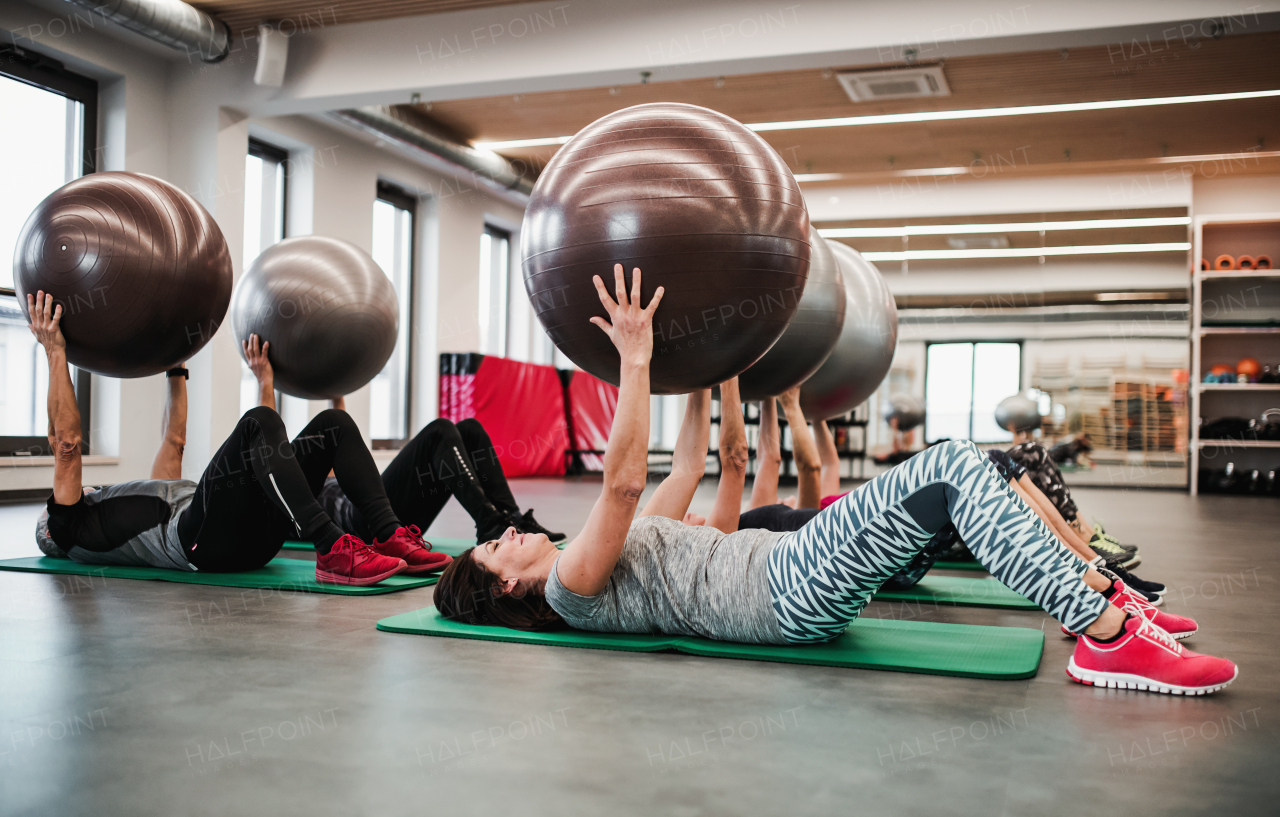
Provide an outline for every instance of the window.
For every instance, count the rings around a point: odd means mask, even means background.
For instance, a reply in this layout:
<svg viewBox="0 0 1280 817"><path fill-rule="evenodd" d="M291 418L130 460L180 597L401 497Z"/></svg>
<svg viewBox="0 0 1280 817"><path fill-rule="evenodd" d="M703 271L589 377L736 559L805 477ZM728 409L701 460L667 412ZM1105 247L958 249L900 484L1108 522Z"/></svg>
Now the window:
<svg viewBox="0 0 1280 817"><path fill-rule="evenodd" d="M507 350L508 283L509 277L510 234L486 224L480 240L479 310L480 353L506 356Z"/></svg>
<svg viewBox="0 0 1280 817"><path fill-rule="evenodd" d="M968 439L978 442L1004 442L1012 439L1012 435L995 424L994 411L999 402L1019 391L1021 382L1021 344L1012 342L934 343L928 346L926 358L926 442L942 439Z"/></svg>
<svg viewBox="0 0 1280 817"><path fill-rule="evenodd" d="M11 261L20 232L32 210L48 195L71 180L93 171L96 152L97 82L64 70L61 64L28 51L6 46L0 48L0 109L5 112L6 127L0 129L0 157L4 157L4 191L0 199L0 313L0 454L48 454L46 400L48 371L41 350L30 333L15 295ZM89 372L71 368L80 407L86 451L89 438Z"/></svg>
<svg viewBox="0 0 1280 817"><path fill-rule="evenodd" d="M414 255L416 199L407 192L379 182L377 199L374 204L372 257L393 282L399 305L399 334L394 352L382 371L371 381L369 433L375 448L399 447L409 436L412 327L412 286Z"/></svg>
<svg viewBox="0 0 1280 817"><path fill-rule="evenodd" d="M287 151L254 139L250 139L245 168L245 190L242 271L247 271L261 252L284 238L287 213ZM240 393L240 410L241 414L258 405L258 391L256 381L248 367L243 362ZM298 413L295 405L285 406L284 399L302 405L302 423L307 422L305 401L276 395L282 416L288 417Z"/></svg>

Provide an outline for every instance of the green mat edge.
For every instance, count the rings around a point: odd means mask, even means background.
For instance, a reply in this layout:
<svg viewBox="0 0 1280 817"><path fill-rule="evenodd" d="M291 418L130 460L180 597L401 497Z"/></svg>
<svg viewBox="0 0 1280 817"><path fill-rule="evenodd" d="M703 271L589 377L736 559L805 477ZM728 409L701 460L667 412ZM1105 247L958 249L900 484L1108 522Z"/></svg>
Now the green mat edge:
<svg viewBox="0 0 1280 817"><path fill-rule="evenodd" d="M320 584L314 581L310 584L284 583L263 586L215 580L219 578L252 575L257 571L247 571L240 573L209 573L181 571L150 567L113 565L89 565L67 560L44 557L27 557L0 561L0 571L21 572L51 575L85 576L140 581L163 581L180 584L313 593L350 596L379 595L430 586L438 583L439 575L420 576L394 576L376 585L362 586ZM109 571L120 570L156 571L157 575L112 575ZM287 563L310 564L303 560L284 559Z"/></svg>
<svg viewBox="0 0 1280 817"><path fill-rule="evenodd" d="M588 637L576 643L559 643L538 637L558 638L566 634L563 630L545 634L521 632L505 628L447 623L458 630L423 632L422 626L414 627L396 624L395 620L415 616L421 622L423 613L430 611L433 621L444 622L431 606L377 621L376 630L393 633L566 648L649 653L669 650L700 657L752 660L813 666L826 666L989 680L1023 680L1037 676L1043 656L1045 637L1040 629L877 619L857 619L849 626L878 628L893 627L940 632L944 629L959 632L972 629L1005 631L1008 636L1035 642L1034 661L1028 653L1026 668L1007 673L961 672L918 667L905 668L880 665L808 660L788 656L783 650L797 650L796 657L804 650L804 646L760 645L738 644L684 636L650 636L569 631L575 638ZM619 639L644 641L633 646L609 645L598 637L611 635ZM731 651L758 651L755 655L727 654Z"/></svg>
<svg viewBox="0 0 1280 817"><path fill-rule="evenodd" d="M1040 610L1039 605L1006 587L995 578L975 578L926 575L916 586L903 590L890 590L882 588L872 597L872 601L914 601L939 605L999 609ZM927 592L928 588L954 586L961 582L970 583L970 587L991 588L997 590L997 598L983 599L962 595L947 595L945 590L938 594Z"/></svg>

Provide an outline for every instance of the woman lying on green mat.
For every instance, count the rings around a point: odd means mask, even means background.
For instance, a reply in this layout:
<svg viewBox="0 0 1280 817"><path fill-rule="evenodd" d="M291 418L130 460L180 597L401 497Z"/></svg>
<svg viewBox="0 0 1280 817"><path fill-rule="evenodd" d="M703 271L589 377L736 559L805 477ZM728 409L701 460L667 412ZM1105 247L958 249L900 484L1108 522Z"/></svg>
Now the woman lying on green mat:
<svg viewBox="0 0 1280 817"><path fill-rule="evenodd" d="M800 530L789 534L749 529L726 534L713 527L683 525L693 479L664 479L636 520L635 512L646 482L652 320L664 293L660 286L645 309L641 307L641 272L633 269L629 296L621 264L615 267L615 300L597 275L594 282L607 317L590 320L610 337L620 356L620 394L605 457L604 489L580 534L561 553L545 536L509 531L466 552L445 570L434 596L440 614L458 621L535 630L564 625L591 631L691 635L749 643L806 644L834 639L856 618L876 590L915 557L936 531L952 522L987 569L1008 587L1039 604L1079 638L1067 672L1079 682L1183 694L1201 694L1222 688L1237 676L1232 662L1184 650L1167 628L1183 636L1195 633L1196 623L1161 613L1118 581L1113 582L1066 550L970 442L952 442L935 446L830 505Z"/></svg>
<svg viewBox="0 0 1280 817"><path fill-rule="evenodd" d="M512 525L520 532L547 534L554 542L564 539L564 534L551 532L540 525L529 510L521 514L496 455L496 448L481 424L473 418L454 423L442 418L430 422L402 448L380 476L396 517L425 532L453 496L476 522L477 541L495 538ZM317 498L326 512L344 530L366 540L373 536L363 516L336 478L331 475L324 483ZM275 410L274 371L268 358L269 342L260 344L257 334L244 343L245 359L259 383L259 405ZM342 397L332 401L332 408L346 410Z"/></svg>
<svg viewBox="0 0 1280 817"><path fill-rule="evenodd" d="M44 554L88 564L147 566L185 571L240 572L262 568L277 554L286 539L310 539L317 548L316 581L367 586L401 572L418 573L441 568L450 558L425 549L416 529L404 527L394 515L371 456L350 416L336 410L323 411L290 443L278 413L257 407L244 415L196 484L180 478L186 423L186 369L170 370L165 439L153 465L152 479L126 482L90 491L83 490L80 416L67 364L65 340L59 325L63 308L42 292L28 298L31 330L46 351L49 368L49 438L55 454L54 489L35 534ZM332 468L375 532L372 547L339 529L315 500L317 492Z"/></svg>
<svg viewBox="0 0 1280 817"><path fill-rule="evenodd" d="M1127 587L1140 593L1154 606L1162 605L1165 585L1140 579L1116 565L1108 564L1090 548L1060 514L1054 502L1043 493L1024 467L1004 452L990 449L986 454L1001 476L1069 551L1099 569L1109 568L1108 578L1121 578ZM756 504L757 497L776 497L778 471L762 467L757 469L752 492L752 509L737 517L737 528L761 528L778 532L797 531L818 514L817 503L808 505L802 497L798 507ZM798 409L798 392L778 398L785 404L795 400L795 419L788 410L796 465L801 487L801 497L805 496L805 484L826 480L829 471L825 463L830 459L839 461L830 435L823 436L824 423L820 421L813 426L820 431L815 440ZM918 583L932 566L961 543L959 534L954 525L948 524L936 533L909 565L886 582L891 589L904 589ZM775 410L770 423L769 400L762 403L760 456L765 460L781 457L764 441L778 439ZM827 495L821 501L823 508L845 494L828 494L832 484L823 484L819 492ZM687 524L704 524L706 520L694 513L684 519ZM722 471L721 480L736 480L739 476L731 471ZM838 479L833 484L838 492ZM808 493L814 496L812 485Z"/></svg>

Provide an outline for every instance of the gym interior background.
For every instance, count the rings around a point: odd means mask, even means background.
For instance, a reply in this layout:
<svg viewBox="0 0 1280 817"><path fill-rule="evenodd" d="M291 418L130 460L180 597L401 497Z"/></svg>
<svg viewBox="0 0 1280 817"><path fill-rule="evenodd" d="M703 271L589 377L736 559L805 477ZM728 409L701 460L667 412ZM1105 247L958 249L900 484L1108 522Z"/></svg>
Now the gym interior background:
<svg viewBox="0 0 1280 817"><path fill-rule="evenodd" d="M1136 697L1070 685L1055 672L1003 682L778 664L513 647L379 634L375 620L431 604L429 589L360 599L164 584L0 572L0 814L229 812L255 808L315 814L519 808L539 813L871 813L1043 814L1089 807L1140 814L1275 813L1277 747L1275 625L1280 441L1280 167L1280 3L708 2L385 0L100 4L86 0L6 0L0 7L1 257L11 257L27 215L56 188L95 171L128 171L160 177L197 199L224 233L237 280L274 244L307 235L342 239L370 255L392 283L399 332L389 361L345 403L381 466L429 420L469 416L456 382L480 356L572 371L538 320L521 268L522 229L532 186L567 139L599 118L632 105L672 101L706 107L754 127L796 177L815 230L876 265L897 306L898 338L889 373L870 397L835 425L846 490L887 469L885 455L951 438L1007 449L1014 435L994 420L997 404L1020 391L1036 402L1045 445L1086 438L1092 447L1062 465L1066 483L1170 585L1171 608L1218 628L1242 667L1241 681L1212 701ZM18 306L7 262L0 281L0 557L34 556L33 523L52 486L44 363ZM121 379L76 372L86 443L84 483L102 485L147 478L163 421L165 377ZM503 463L550 526L576 530L595 496L603 442L552 411ZM208 344L188 362L190 399L184 475L193 480L259 393L228 327L210 323ZM869 617L1042 628L1043 614L873 602ZM650 469L667 469L687 398L653 396ZM127 18L131 7L199 10L205 34ZM924 400L924 423L902 434L885 420L900 393ZM280 413L293 433L329 403L280 394ZM456 503L426 536L473 535ZM1065 652L1050 621L1045 652ZM709 482L695 501L705 512L715 488Z"/></svg>

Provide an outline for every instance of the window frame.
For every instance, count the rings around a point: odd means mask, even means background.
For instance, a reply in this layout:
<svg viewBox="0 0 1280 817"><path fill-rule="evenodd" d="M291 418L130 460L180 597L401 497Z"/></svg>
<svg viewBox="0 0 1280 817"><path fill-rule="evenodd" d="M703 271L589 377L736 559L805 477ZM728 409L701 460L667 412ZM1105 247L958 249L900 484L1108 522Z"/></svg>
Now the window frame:
<svg viewBox="0 0 1280 817"><path fill-rule="evenodd" d="M501 327L500 333L501 339L500 350L485 352L487 354L504 358L508 356L510 349L510 332L511 294L510 279L512 267L512 260L511 255L514 244L514 233L505 227L493 224L486 220L482 230L482 235L487 235L492 239L501 239L505 244L506 249L505 268L505 277L503 282L504 298L501 319L498 323ZM492 266L493 259L491 256L491 268L484 273L492 278L493 273ZM482 344L487 346L487 338L482 338Z"/></svg>
<svg viewBox="0 0 1280 817"><path fill-rule="evenodd" d="M279 216L281 220L281 241L289 237L288 223L290 184L290 155L288 150L251 136L248 141L247 154L263 160L275 162L280 165L280 171L283 177L282 192Z"/></svg>
<svg viewBox="0 0 1280 817"><path fill-rule="evenodd" d="M404 438L371 439L372 450L396 450L401 448L413 438L414 379L414 327L416 316L415 303L418 253L417 249L418 231L418 197L398 186L380 179L377 182L375 200L386 202L409 215L409 250L407 262L408 279L405 296L408 300L408 326L406 334L407 342L404 351Z"/></svg>
<svg viewBox="0 0 1280 817"><path fill-rule="evenodd" d="M0 45L0 75L82 104L80 177L97 171L98 143L98 84L96 80L67 70L61 62L13 44ZM90 454L91 412L91 372L76 367L73 376L82 429L82 454ZM0 456L52 456L52 450L47 436L28 436L0 435ZM16 297L16 289L0 286L0 296Z"/></svg>
<svg viewBox="0 0 1280 817"><path fill-rule="evenodd" d="M1023 371L1025 359L1025 339L972 339L958 338L949 340L926 341L924 353L924 382L925 394L928 395L929 371L929 348L936 345L971 344L975 356L977 345L995 343L1016 345L1018 349L1018 388L1016 394L1023 390ZM976 374L976 367L971 366L971 387L969 409L968 439L976 444L982 445L991 444L999 444L999 441L988 441L974 440L974 404L973 381ZM923 427L921 432L927 446L930 442Z"/></svg>

